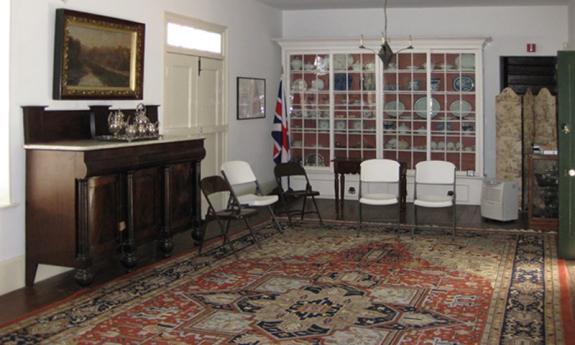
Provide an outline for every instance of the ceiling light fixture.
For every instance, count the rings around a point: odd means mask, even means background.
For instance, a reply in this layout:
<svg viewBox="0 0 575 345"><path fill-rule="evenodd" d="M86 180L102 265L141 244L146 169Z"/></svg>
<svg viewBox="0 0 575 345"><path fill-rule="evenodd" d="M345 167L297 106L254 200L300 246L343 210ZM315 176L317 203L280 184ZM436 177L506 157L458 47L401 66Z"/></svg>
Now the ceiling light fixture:
<svg viewBox="0 0 575 345"><path fill-rule="evenodd" d="M364 39L362 34L361 36L359 49L366 49L372 51L378 55L386 69L396 54L404 50L413 49L411 37L410 35L409 45L406 47L401 49L394 53L389 43L387 34L388 22L387 10L388 0L384 0L384 19L385 21L383 34L382 32L381 44L380 48L378 52L366 47L364 44Z"/></svg>

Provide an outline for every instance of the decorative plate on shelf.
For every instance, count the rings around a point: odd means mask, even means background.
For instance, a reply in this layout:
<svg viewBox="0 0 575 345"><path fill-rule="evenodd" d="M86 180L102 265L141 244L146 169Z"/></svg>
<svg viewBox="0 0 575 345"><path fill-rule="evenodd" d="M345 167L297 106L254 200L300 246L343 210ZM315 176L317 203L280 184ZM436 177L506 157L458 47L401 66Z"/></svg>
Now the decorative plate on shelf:
<svg viewBox="0 0 575 345"><path fill-rule="evenodd" d="M305 80L301 79L297 79L292 82L292 86L291 87L292 91L305 91L307 88L307 84Z"/></svg>
<svg viewBox="0 0 575 345"><path fill-rule="evenodd" d="M435 69L438 70L442 71L445 70L451 70L453 69L453 65L443 63L445 64L440 64L435 66Z"/></svg>
<svg viewBox="0 0 575 345"><path fill-rule="evenodd" d="M323 163L325 162L323 157L321 154L311 153L306 156L305 163L307 165L318 166L322 166L326 165Z"/></svg>
<svg viewBox="0 0 575 345"><path fill-rule="evenodd" d="M324 81L321 79L315 79L317 80L313 80L312 83L311 89L314 90L323 90L325 85L324 86Z"/></svg>
<svg viewBox="0 0 575 345"><path fill-rule="evenodd" d="M399 101L391 101L384 104L384 112L389 115L394 117L398 117L404 113L405 107L403 103Z"/></svg>
<svg viewBox="0 0 575 345"><path fill-rule="evenodd" d="M452 114L457 117L462 118L468 115L472 112L472 105L468 102L464 100L456 100L450 104L449 108Z"/></svg>
<svg viewBox="0 0 575 345"><path fill-rule="evenodd" d="M329 129L329 120L320 120L319 123L319 129Z"/></svg>
<svg viewBox="0 0 575 345"><path fill-rule="evenodd" d="M315 63L318 71L323 72L325 72L329 71L329 58L324 56L319 56L317 57L316 58Z"/></svg>
<svg viewBox="0 0 575 345"><path fill-rule="evenodd" d="M336 121L336 122L335 126L337 130L344 130L346 129L346 125L345 121Z"/></svg>
<svg viewBox="0 0 575 345"><path fill-rule="evenodd" d="M472 77L468 76L459 76L461 77L456 77L453 81L453 89L456 91L468 92L473 91L475 86L474 84L474 80Z"/></svg>
<svg viewBox="0 0 575 345"><path fill-rule="evenodd" d="M423 118L427 118L427 102L428 98L426 97L422 97L415 101L413 108L418 116ZM437 115L441 108L440 103L435 98L431 98L432 102L431 113L431 118L432 118Z"/></svg>
<svg viewBox="0 0 575 345"><path fill-rule="evenodd" d="M335 54L333 60L334 58L334 69L337 70L347 70L346 55L339 54Z"/></svg>
<svg viewBox="0 0 575 345"><path fill-rule="evenodd" d="M458 56L457 56L455 60L455 63L458 68L464 70L473 70L475 66L475 58L474 54L462 54Z"/></svg>
<svg viewBox="0 0 575 345"><path fill-rule="evenodd" d="M292 70L301 70L302 66L302 60L298 58L293 58L291 61L290 65Z"/></svg>
<svg viewBox="0 0 575 345"><path fill-rule="evenodd" d="M317 116L317 112L314 110L305 110L304 108L303 117L306 118L316 118Z"/></svg>

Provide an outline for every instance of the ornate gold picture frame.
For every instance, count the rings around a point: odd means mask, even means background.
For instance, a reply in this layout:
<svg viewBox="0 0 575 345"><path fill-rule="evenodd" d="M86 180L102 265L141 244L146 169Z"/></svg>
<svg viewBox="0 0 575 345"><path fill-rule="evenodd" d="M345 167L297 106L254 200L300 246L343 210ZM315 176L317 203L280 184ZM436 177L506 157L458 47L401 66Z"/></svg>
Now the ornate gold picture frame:
<svg viewBox="0 0 575 345"><path fill-rule="evenodd" d="M63 9L56 9L55 48L53 90L53 99L143 99L143 75L145 36L145 24L92 14Z"/></svg>

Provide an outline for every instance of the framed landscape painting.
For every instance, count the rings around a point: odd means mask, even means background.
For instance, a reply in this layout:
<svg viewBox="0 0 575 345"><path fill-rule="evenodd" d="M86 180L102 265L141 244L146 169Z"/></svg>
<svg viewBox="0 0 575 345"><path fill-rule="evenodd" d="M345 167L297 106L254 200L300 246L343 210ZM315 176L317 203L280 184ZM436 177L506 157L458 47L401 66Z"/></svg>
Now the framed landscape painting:
<svg viewBox="0 0 575 345"><path fill-rule="evenodd" d="M142 99L143 93L143 75L145 28L145 24L120 19L63 9L56 9L56 18L53 94L54 99Z"/></svg>

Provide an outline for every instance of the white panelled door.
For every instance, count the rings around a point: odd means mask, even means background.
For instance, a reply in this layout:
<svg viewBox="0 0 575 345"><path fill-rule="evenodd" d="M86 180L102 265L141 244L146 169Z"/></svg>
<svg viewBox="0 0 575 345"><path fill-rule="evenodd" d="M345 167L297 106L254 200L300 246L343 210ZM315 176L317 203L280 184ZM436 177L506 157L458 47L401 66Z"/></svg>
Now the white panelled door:
<svg viewBox="0 0 575 345"><path fill-rule="evenodd" d="M223 61L216 59L173 53L166 53L165 72L165 93L164 130L166 134L186 135L191 134L197 134L205 137L204 143L206 151L206 157L202 162L201 177L219 174L220 165L227 159L227 147L228 123L224 110L224 92ZM205 202L201 209L206 210Z"/></svg>

